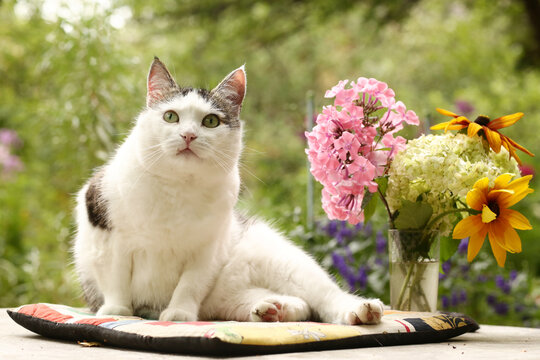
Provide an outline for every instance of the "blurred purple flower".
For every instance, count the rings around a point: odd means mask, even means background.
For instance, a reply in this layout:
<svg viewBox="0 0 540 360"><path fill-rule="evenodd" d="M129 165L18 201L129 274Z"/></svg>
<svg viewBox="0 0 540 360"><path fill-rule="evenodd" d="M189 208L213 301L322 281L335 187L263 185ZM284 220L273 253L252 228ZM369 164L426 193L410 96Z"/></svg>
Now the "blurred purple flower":
<svg viewBox="0 0 540 360"><path fill-rule="evenodd" d="M447 309L449 307L450 303L449 299L446 295L442 295L444 296L441 296L441 302L443 309Z"/></svg>
<svg viewBox="0 0 540 360"><path fill-rule="evenodd" d="M334 237L335 237L338 231L337 225L338 227L338 222L336 221L329 221L326 226L323 227L323 229L326 233L328 235L333 238Z"/></svg>
<svg viewBox="0 0 540 360"><path fill-rule="evenodd" d="M456 100L455 104L457 111L458 114L463 115L468 115L472 113L475 109L473 105L467 101L463 100Z"/></svg>
<svg viewBox="0 0 540 360"><path fill-rule="evenodd" d="M337 269L340 274L347 282L352 290L354 290L356 280L356 276L352 273L345 260L342 256L335 252L333 252L332 255L333 266Z"/></svg>
<svg viewBox="0 0 540 360"><path fill-rule="evenodd" d="M510 293L511 289L510 283L506 281L502 275L497 275L495 279L495 283L496 285L503 293L508 294Z"/></svg>
<svg viewBox="0 0 540 360"><path fill-rule="evenodd" d="M365 289L367 285L367 275L368 267L366 266L361 266L359 269L358 274L357 281L360 289L365 290Z"/></svg>
<svg viewBox="0 0 540 360"><path fill-rule="evenodd" d="M452 292L451 296L451 300L450 301L452 306L456 306L459 305L459 301L458 294L456 292Z"/></svg>
<svg viewBox="0 0 540 360"><path fill-rule="evenodd" d="M496 297L493 295L491 294L487 296L486 301L488 304L492 306L496 304Z"/></svg>
<svg viewBox="0 0 540 360"><path fill-rule="evenodd" d="M23 165L19 158L17 156L11 155L13 156L9 156L3 163L4 172L5 171L9 173L20 171L23 169Z"/></svg>
<svg viewBox="0 0 540 360"><path fill-rule="evenodd" d="M494 305L494 309L497 314L501 315L505 315L508 313L509 309L509 305L503 302L499 302Z"/></svg>
<svg viewBox="0 0 540 360"><path fill-rule="evenodd" d="M458 253L464 255L462 254L466 254L468 250L468 246L469 238L466 238L462 239L458 247Z"/></svg>
<svg viewBox="0 0 540 360"><path fill-rule="evenodd" d="M446 274L450 271L451 267L451 262L452 261L448 260L442 264L442 269L445 274Z"/></svg>
<svg viewBox="0 0 540 360"><path fill-rule="evenodd" d="M384 236L381 231L378 231L376 237L376 252L379 254L386 253L387 249L387 240Z"/></svg>
<svg viewBox="0 0 540 360"><path fill-rule="evenodd" d="M459 296L459 302L462 304L467 302L467 293L464 289L460 291Z"/></svg>
<svg viewBox="0 0 540 360"><path fill-rule="evenodd" d="M477 280L478 282L483 283L487 282L488 278L486 275L482 274L480 274L479 276L478 274Z"/></svg>
<svg viewBox="0 0 540 360"><path fill-rule="evenodd" d="M3 144L8 147L18 147L23 144L22 143L22 142L15 131L14 130L2 128L1 130L0 128L0 144Z"/></svg>
<svg viewBox="0 0 540 360"><path fill-rule="evenodd" d="M371 224L372 223L367 223L363 228L364 234L366 237L370 237L371 236L373 232L373 228Z"/></svg>
<svg viewBox="0 0 540 360"><path fill-rule="evenodd" d="M518 275L518 272L516 270L512 270L509 275L509 278L510 282L514 282L516 279Z"/></svg>

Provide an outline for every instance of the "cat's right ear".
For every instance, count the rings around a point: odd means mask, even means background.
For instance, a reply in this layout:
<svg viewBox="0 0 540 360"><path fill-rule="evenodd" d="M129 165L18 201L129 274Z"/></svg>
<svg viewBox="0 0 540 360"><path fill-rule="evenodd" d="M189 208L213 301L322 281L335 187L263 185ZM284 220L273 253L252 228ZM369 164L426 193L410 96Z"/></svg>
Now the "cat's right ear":
<svg viewBox="0 0 540 360"><path fill-rule="evenodd" d="M149 71L147 83L147 93L146 102L148 107L151 107L160 102L170 97L179 91L179 88L164 64L155 56Z"/></svg>
<svg viewBox="0 0 540 360"><path fill-rule="evenodd" d="M232 72L215 88L211 92L212 94L216 94L225 99L230 103L232 112L233 112L235 117L238 117L245 96L246 88L246 79L245 66L240 67Z"/></svg>

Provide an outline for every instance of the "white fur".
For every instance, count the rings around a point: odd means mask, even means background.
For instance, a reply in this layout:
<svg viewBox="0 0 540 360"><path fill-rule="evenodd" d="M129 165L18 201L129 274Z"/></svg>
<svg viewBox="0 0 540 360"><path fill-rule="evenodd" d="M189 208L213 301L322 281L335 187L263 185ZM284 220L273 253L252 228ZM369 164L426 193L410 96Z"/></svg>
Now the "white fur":
<svg viewBox="0 0 540 360"><path fill-rule="evenodd" d="M382 314L382 303L378 300L367 300L343 292L313 259L265 223L253 220L248 226L240 221L234 212L240 185L238 163L241 151L241 129L232 129L224 125L211 129L201 126L201 118L210 113L221 114L194 91L183 97L178 97L141 112L133 130L103 170L102 197L106 199L111 230L104 230L89 223L85 200L88 184L79 193L76 207L78 230L73 250L77 270L82 281L92 281L105 299L97 314L130 315L147 307L154 310L143 314L158 316L163 320L217 319L247 321L299 321L314 317L326 322L350 324L365 323L378 323ZM193 133L197 138L189 145L195 156L176 153L187 146L180 134ZM161 119L166 110L175 110L180 118L180 123L170 124Z"/></svg>

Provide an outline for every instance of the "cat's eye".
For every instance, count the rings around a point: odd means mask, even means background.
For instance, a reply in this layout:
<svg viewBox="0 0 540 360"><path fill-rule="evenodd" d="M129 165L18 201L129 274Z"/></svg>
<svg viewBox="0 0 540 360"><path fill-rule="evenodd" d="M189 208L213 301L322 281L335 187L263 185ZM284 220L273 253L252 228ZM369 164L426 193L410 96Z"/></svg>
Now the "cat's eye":
<svg viewBox="0 0 540 360"><path fill-rule="evenodd" d="M218 116L214 114L209 114L204 117L202 121L202 125L209 128L214 128L220 125L220 120Z"/></svg>
<svg viewBox="0 0 540 360"><path fill-rule="evenodd" d="M179 117L178 117L177 113L171 110L167 110L163 115L163 119L167 122L170 123L174 123L179 121Z"/></svg>

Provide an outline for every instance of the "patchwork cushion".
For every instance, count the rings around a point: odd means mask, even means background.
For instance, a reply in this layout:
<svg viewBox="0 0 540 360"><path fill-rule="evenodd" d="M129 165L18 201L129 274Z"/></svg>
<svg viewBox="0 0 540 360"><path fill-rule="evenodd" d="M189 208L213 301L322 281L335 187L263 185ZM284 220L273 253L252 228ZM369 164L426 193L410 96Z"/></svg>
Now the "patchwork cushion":
<svg viewBox="0 0 540 360"><path fill-rule="evenodd" d="M138 317L114 316L97 316L85 310L62 305L38 303L19 307L8 311L12 319L22 326L36 333L52 338L89 343L96 342L106 346L113 346L170 353L208 355L240 355L323 350L362 347L414 344L442 341L479 328L476 322L468 317L458 314L429 313L385 311L381 324L375 325L349 326L311 322L255 323L226 321L170 322L143 319Z"/></svg>

